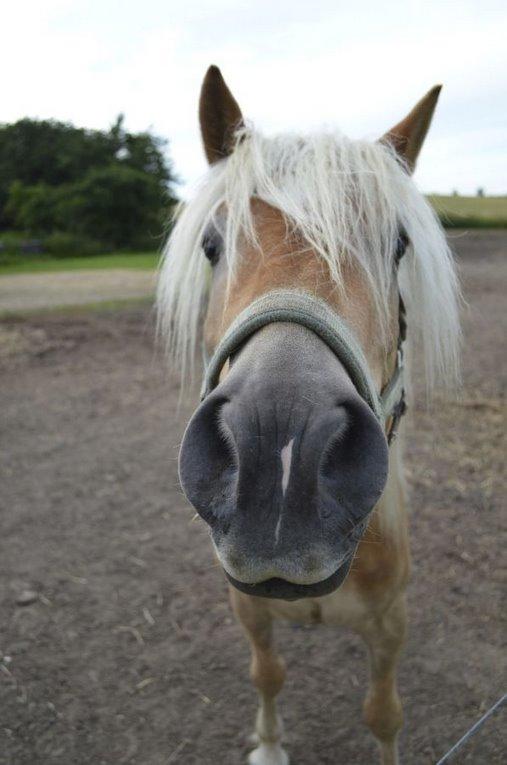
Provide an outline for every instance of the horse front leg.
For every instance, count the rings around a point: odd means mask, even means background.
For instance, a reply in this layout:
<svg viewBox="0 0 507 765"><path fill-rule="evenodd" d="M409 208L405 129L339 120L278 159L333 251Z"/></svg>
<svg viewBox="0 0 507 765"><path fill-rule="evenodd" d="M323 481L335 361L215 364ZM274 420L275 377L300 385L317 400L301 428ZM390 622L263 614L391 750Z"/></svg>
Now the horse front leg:
<svg viewBox="0 0 507 765"><path fill-rule="evenodd" d="M388 612L377 618L371 619L361 634L369 649L370 667L370 685L364 704L364 714L366 723L379 743L383 765L398 765L397 735L402 726L403 718L401 702L396 687L396 667L400 652L405 642L406 628L406 609L404 597L400 595Z"/></svg>
<svg viewBox="0 0 507 765"><path fill-rule="evenodd" d="M285 679L285 664L274 648L272 618L261 599L251 597L230 588L232 608L245 630L251 646L251 658L250 675L259 695L259 707L256 720L255 740L258 745L249 755L249 765L289 765L289 757L281 745L282 729L281 721L276 709L276 697L281 690Z"/></svg>

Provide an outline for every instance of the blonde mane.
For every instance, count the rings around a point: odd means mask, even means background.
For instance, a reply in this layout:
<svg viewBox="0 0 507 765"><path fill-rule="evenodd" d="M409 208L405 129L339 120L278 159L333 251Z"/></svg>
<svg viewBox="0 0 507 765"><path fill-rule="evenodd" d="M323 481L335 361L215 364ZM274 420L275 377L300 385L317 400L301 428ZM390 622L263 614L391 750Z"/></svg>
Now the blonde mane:
<svg viewBox="0 0 507 765"><path fill-rule="evenodd" d="M392 282L393 260L400 231L404 231L410 243L399 269L400 288L406 305L411 342L420 339L428 392L438 383L453 384L458 377L459 325L459 290L452 257L442 228L433 210L417 188L389 145L349 139L337 132L267 137L249 127L237 132L235 148L230 156L212 166L191 199L181 207L163 254L157 293L159 329L164 337L170 357L184 375L192 369L212 270L202 251L204 231L224 203L227 209L223 255L231 278L241 256L237 244L240 234L256 241L250 201L254 196L279 209L284 215L289 229L296 230L327 265L330 276L339 289L343 289L342 266L347 258L359 264L368 279L381 326L387 328L390 286Z"/></svg>

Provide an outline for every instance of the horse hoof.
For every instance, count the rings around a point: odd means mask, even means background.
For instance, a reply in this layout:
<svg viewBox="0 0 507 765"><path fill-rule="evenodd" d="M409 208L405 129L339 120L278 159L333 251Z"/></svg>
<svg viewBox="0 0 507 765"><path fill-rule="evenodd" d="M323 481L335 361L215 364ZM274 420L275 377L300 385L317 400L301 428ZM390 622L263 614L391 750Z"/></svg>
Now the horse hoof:
<svg viewBox="0 0 507 765"><path fill-rule="evenodd" d="M278 743L261 743L258 748L250 753L248 760L249 765L289 765L289 757L283 748Z"/></svg>

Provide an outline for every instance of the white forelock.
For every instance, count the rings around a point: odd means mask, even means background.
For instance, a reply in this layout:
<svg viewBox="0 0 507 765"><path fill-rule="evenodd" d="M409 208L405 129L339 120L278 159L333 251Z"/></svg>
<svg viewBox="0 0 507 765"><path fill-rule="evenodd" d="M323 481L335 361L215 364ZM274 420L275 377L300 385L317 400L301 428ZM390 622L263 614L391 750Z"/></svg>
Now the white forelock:
<svg viewBox="0 0 507 765"><path fill-rule="evenodd" d="M337 132L267 137L252 129L246 128L237 133L236 146L230 157L212 166L190 201L181 207L165 249L158 283L157 302L159 324L171 358L184 374L191 371L210 279L210 267L201 249L204 232L220 206L225 203L226 215L223 252L231 279L241 254L237 244L240 235L256 240L250 201L255 196L283 212L289 230L296 230L328 267L330 277L340 289L346 289L342 279L342 265L348 259L359 264L368 280L382 330L386 333L389 322L389 296L393 275L393 259L400 231L405 231L410 243L400 265L399 277L401 290L406 305L410 340L421 339L428 390L439 382L452 385L458 377L459 325L459 289L452 257L442 228L435 213L388 145L349 139Z"/></svg>

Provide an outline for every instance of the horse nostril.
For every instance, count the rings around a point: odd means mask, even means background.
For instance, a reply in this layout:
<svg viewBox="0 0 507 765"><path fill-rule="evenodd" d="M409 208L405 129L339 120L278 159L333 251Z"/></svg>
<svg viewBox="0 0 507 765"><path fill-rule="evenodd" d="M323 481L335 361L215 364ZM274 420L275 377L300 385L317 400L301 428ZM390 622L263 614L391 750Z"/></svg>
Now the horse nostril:
<svg viewBox="0 0 507 765"><path fill-rule="evenodd" d="M319 466L319 490L321 501L321 517L327 519L336 514L338 508L350 514L351 520L359 521L372 510L381 495L387 478L388 460L388 451L385 436L379 422L371 410L362 400L352 400L342 409L346 411L338 430L333 433L323 451Z"/></svg>
<svg viewBox="0 0 507 765"><path fill-rule="evenodd" d="M230 525L228 516L235 503L238 471L237 466L238 462L234 438L223 417L222 409L228 403L228 399L222 396L209 396L198 408L189 422L183 438L179 460L180 481L186 496L201 516L210 525L215 525L226 535Z"/></svg>

